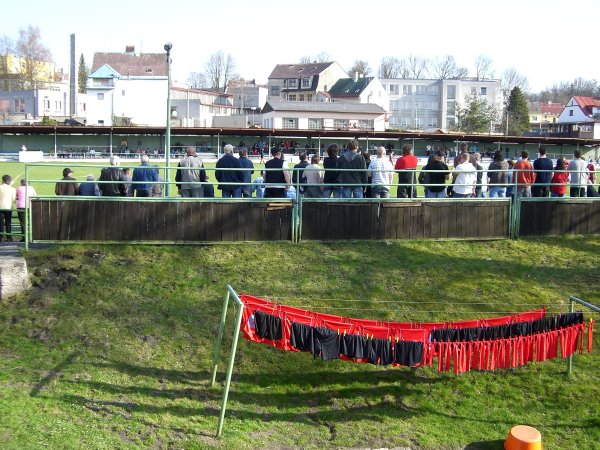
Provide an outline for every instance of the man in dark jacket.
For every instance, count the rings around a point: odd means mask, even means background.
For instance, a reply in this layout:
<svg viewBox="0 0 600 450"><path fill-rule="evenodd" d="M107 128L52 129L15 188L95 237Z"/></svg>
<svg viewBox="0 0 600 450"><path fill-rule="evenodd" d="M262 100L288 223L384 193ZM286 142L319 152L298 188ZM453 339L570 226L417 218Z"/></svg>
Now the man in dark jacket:
<svg viewBox="0 0 600 450"><path fill-rule="evenodd" d="M303 150L299 155L300 162L293 167L292 179L292 183L296 189L299 187L299 193L300 195L304 194L304 186L298 186L298 183L302 183L305 184L305 179L303 183L304 170L309 164L307 160L307 154Z"/></svg>
<svg viewBox="0 0 600 450"><path fill-rule="evenodd" d="M73 172L68 168L63 169L63 177L60 181L56 183L55 190L55 195L65 195L70 196L79 195L79 185L76 181L76 179L72 177Z"/></svg>
<svg viewBox="0 0 600 450"><path fill-rule="evenodd" d="M252 162L247 156L247 149L243 148L239 150L239 161L242 168L247 169L242 171L242 176L244 185L241 187L242 197L248 198L252 197L252 176L254 167Z"/></svg>
<svg viewBox="0 0 600 450"><path fill-rule="evenodd" d="M240 161L233 156L233 145L228 144L223 148L224 154L217 162L216 165L215 177L219 183L218 187L222 192L222 198L237 198L241 197L241 186L234 184L223 184L226 183L242 183L243 179L242 170L218 170L221 169L241 169L242 167Z"/></svg>
<svg viewBox="0 0 600 450"><path fill-rule="evenodd" d="M131 196L142 197L149 197L153 196L152 193L155 182L159 182L159 174L157 169L149 165L149 157L146 155L141 155L141 165L134 169L132 177Z"/></svg>
<svg viewBox="0 0 600 450"><path fill-rule="evenodd" d="M127 196L127 189L125 183L126 179L122 169L118 168L120 160L118 156L114 155L110 157L111 167L101 169L101 174L99 180L105 183L99 183L99 187L102 192L102 196Z"/></svg>
<svg viewBox="0 0 600 450"><path fill-rule="evenodd" d="M348 150L337 160L337 169L355 169L353 170L340 170L340 176L342 187L342 198L363 198L367 182L367 169L365 160L362 154L358 152L359 146L357 140L351 140L348 145Z"/></svg>

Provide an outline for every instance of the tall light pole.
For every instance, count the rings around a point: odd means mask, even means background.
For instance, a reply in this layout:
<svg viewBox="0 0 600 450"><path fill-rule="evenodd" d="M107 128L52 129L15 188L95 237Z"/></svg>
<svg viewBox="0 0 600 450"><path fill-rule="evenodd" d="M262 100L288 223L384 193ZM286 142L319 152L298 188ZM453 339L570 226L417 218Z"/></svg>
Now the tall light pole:
<svg viewBox="0 0 600 450"><path fill-rule="evenodd" d="M166 53L167 72L168 80L167 105L166 124L165 148L166 170L165 183L166 181L165 193L166 197L170 197L170 144L171 122L171 100L170 96L171 84L171 63L170 52L172 48L172 43L168 42L163 46Z"/></svg>

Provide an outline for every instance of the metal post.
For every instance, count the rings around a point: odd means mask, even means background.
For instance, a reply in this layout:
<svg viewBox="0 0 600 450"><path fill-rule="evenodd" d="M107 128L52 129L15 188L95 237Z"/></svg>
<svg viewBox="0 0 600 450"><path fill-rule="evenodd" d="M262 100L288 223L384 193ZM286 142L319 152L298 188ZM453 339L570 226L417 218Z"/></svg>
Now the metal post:
<svg viewBox="0 0 600 450"><path fill-rule="evenodd" d="M215 387L216 376L218 364L224 331L230 292L227 288L223 300L223 307L219 331L217 336L217 340L213 362L213 371L211 381L211 387Z"/></svg>
<svg viewBox="0 0 600 450"><path fill-rule="evenodd" d="M223 424L231 381L237 346L244 307L244 305L240 304L235 323L235 327L231 351L228 366L223 397L221 406L221 410L218 423L217 433L217 437L220 437L222 433Z"/></svg>
<svg viewBox="0 0 600 450"><path fill-rule="evenodd" d="M172 43L168 42L164 46L164 50L166 51L167 73L168 88L167 97L167 109L166 124L165 149L166 167L165 180L166 184L165 189L165 197L170 197L170 145L171 121L171 103L170 99L171 81L171 65L170 52L172 48Z"/></svg>
<svg viewBox="0 0 600 450"><path fill-rule="evenodd" d="M592 311L600 313L600 307L597 306L589 303L576 297L570 295L569 300L571 304L570 307L570 312L574 312L574 302L578 303L583 306L592 310ZM567 375L571 374L572 368L572 355L570 355L568 359L568 366Z"/></svg>
<svg viewBox="0 0 600 450"><path fill-rule="evenodd" d="M568 367L567 374L570 375L572 371L573 359L572 353L568 358ZM573 313L574 311L574 302L570 297L570 312Z"/></svg>
<svg viewBox="0 0 600 450"><path fill-rule="evenodd" d="M25 199L26 197L25 210L25 220L24 222L25 226L24 235L23 237L25 241L25 250L28 251L29 249L29 222L30 224L29 217L30 211L29 204L30 200L28 194L28 188L29 184L28 177L28 164L25 164L25 180L27 181L26 186L26 192Z"/></svg>

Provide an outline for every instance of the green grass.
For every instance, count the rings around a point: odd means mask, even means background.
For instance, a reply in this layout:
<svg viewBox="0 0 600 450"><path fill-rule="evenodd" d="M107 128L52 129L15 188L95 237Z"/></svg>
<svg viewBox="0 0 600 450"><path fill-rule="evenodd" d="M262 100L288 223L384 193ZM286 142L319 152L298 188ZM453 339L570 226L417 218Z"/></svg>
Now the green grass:
<svg viewBox="0 0 600 450"><path fill-rule="evenodd" d="M223 437L214 439L222 390L209 388L212 356L225 286L230 283L236 290L326 312L357 317L411 321L469 319L548 306L550 312L567 311L569 293L600 305L598 265L600 237L562 238L558 239L478 242L403 242L316 244L247 244L200 246L67 246L33 251L26 255L34 283L31 294L0 301L0 441L5 449L68 448L254 448L405 447L431 449L448 448L499 448L513 424L529 424L541 430L545 448L596 448L600 439L600 361L596 354L575 355L573 377L565 377L566 361L555 360L512 370L456 375L425 368L381 368L365 364L314 361L309 355L287 352L240 340ZM231 345L232 325L230 321L224 349L226 355ZM224 381L224 355L217 380Z"/></svg>

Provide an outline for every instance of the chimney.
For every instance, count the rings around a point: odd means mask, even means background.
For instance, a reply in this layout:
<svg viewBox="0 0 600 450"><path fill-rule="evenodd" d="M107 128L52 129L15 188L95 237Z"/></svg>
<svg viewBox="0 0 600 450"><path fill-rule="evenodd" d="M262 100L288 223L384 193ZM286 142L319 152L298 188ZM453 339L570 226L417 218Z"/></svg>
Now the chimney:
<svg viewBox="0 0 600 450"><path fill-rule="evenodd" d="M133 45L126 45L126 48L125 53L128 54L135 54L135 46Z"/></svg>
<svg viewBox="0 0 600 450"><path fill-rule="evenodd" d="M357 82L359 77L359 75L358 71L355 71L354 76L354 82Z"/></svg>

